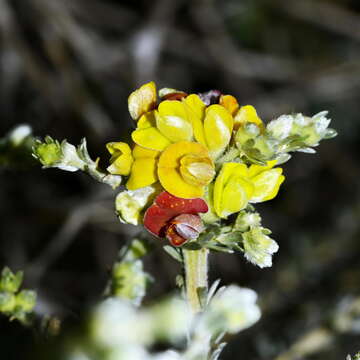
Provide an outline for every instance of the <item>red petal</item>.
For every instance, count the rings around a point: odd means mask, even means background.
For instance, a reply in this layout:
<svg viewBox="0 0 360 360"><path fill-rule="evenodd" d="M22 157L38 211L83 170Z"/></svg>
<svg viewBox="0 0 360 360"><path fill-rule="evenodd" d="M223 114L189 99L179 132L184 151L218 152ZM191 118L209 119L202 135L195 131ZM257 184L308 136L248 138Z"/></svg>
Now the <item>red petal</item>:
<svg viewBox="0 0 360 360"><path fill-rule="evenodd" d="M143 222L146 229L153 234L159 237L162 229L166 224L173 216L165 209L160 208L157 204L153 204L153 205L149 207L145 213Z"/></svg>
<svg viewBox="0 0 360 360"><path fill-rule="evenodd" d="M175 215L186 214L190 214L205 213L208 211L208 207L206 203L203 199L199 198L189 199L185 199L176 197L167 192L163 192L159 194L154 202L162 208L166 209L171 212Z"/></svg>
<svg viewBox="0 0 360 360"><path fill-rule="evenodd" d="M163 237L165 235L161 233L169 220L178 215L185 214L191 214L204 213L208 211L208 207L205 201L199 198L193 199L184 199L176 197L167 192L163 192L156 197L153 205L148 208L144 216L144 225L146 229L155 235Z"/></svg>

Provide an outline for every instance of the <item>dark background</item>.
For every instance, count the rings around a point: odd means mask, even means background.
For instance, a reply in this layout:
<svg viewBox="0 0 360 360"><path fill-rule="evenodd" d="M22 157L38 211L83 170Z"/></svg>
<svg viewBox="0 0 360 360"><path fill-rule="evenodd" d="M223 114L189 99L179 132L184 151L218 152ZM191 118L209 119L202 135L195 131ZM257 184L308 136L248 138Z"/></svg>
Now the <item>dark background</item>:
<svg viewBox="0 0 360 360"><path fill-rule="evenodd" d="M127 111L127 95L142 83L152 80L160 87L170 87L192 92L216 89L235 95L241 104L253 104L265 122L284 113L299 112L311 115L325 109L330 111L331 126L339 132L337 139L323 142L315 155L297 154L283 167L287 178L276 200L258 206L265 226L271 228L280 248L272 268L263 270L247 263L241 255L213 255L211 259L211 279L221 278L224 284L234 283L256 289L264 315L257 325L233 338L223 354L223 359L345 359L346 354L360 350L360 252L359 154L360 66L360 2L356 0L250 0L194 1L168 0L146 1L64 0L2 0L0 4L0 137L17 124L30 123L36 136L48 135L76 143L85 135L92 157L100 156L104 164L108 159L104 145L110 141L128 140L132 124ZM105 185L96 183L84 174L63 172L55 169L43 171L35 164L25 169L10 167L0 169L0 265L25 270L26 286L37 290L39 298L37 313L52 313L75 322L84 310L99 299L108 278L108 273L120 247L138 229L120 224L114 214L113 201L115 193ZM172 290L180 267L162 251L160 245L146 260L146 268L156 279L146 302ZM1 359L22 359L33 345L28 331L2 317L0 321L0 339Z"/></svg>

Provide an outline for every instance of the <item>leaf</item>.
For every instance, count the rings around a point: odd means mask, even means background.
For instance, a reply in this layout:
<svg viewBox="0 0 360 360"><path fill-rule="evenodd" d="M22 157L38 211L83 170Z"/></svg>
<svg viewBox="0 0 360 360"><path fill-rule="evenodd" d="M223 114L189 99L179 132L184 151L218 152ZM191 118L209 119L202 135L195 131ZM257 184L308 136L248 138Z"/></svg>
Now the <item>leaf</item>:
<svg viewBox="0 0 360 360"><path fill-rule="evenodd" d="M162 247L169 255L177 261L181 263L183 262L182 256L181 256L180 252L173 247L169 245L166 245Z"/></svg>
<svg viewBox="0 0 360 360"><path fill-rule="evenodd" d="M222 342L224 343L220 343L216 349L215 349L211 355L211 356L210 360L218 360L220 355L224 348L227 344L226 342Z"/></svg>
<svg viewBox="0 0 360 360"><path fill-rule="evenodd" d="M206 304L208 304L211 300L217 290L219 285L221 281L222 280L218 279L214 281L209 290L207 296Z"/></svg>

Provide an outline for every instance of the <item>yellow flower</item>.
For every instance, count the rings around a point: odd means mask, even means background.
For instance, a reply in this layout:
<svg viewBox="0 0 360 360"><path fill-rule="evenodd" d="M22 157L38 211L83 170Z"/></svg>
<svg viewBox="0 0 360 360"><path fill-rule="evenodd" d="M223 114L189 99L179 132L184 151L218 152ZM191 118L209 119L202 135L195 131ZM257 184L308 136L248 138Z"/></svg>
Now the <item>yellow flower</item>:
<svg viewBox="0 0 360 360"><path fill-rule="evenodd" d="M234 128L235 130L247 123L252 123L256 124L259 128L262 133L264 130L264 125L262 121L258 116L256 111L254 107L250 105L245 105L240 108L237 112L234 117Z"/></svg>
<svg viewBox="0 0 360 360"><path fill-rule="evenodd" d="M246 206L254 191L254 186L248 178L248 169L245 164L235 163L225 163L216 179L214 187L214 207L215 211L219 217L224 218L233 213L237 212L246 207Z"/></svg>
<svg viewBox="0 0 360 360"><path fill-rule="evenodd" d="M128 144L121 142L113 142L107 144L107 148L112 156L110 160L111 165L107 169L109 173L119 175L130 176L126 184L127 190L133 190L151 185L157 181L157 159L160 152L140 147L141 146L136 145L131 152L131 150Z"/></svg>
<svg viewBox="0 0 360 360"><path fill-rule="evenodd" d="M235 163L227 163L223 164L222 168L215 181L213 193L213 203L214 209L217 215L222 218L227 218L230 214L238 212L246 207L249 202L254 203L261 202L273 199L277 195L280 186L284 179L281 168L273 168L277 161L272 161L266 166L252 165L248 168L245 164Z"/></svg>
<svg viewBox="0 0 360 360"><path fill-rule="evenodd" d="M203 196L205 186L211 182L215 174L214 165L208 154L208 150L202 145L196 142L182 141L170 145L163 151L159 159L158 166L158 172L159 180L164 189L173 195L182 198L195 198Z"/></svg>
<svg viewBox="0 0 360 360"><path fill-rule="evenodd" d="M132 134L132 138L135 143L143 147L154 150L162 151L168 147L171 143L176 143L182 141L196 141L208 148L211 159L216 159L225 150L229 143L231 138L233 127L233 119L231 114L227 108L221 105L217 104L207 107L199 97L198 95L192 94L181 100L166 100L161 102L156 110L152 110L140 113L140 118L137 124L137 128Z"/></svg>
<svg viewBox="0 0 360 360"><path fill-rule="evenodd" d="M135 145L132 154L134 161L131 169L131 173L129 178L126 184L127 190L135 190L147 186L154 184L158 180L157 171L157 167L158 157L160 153L156 151L148 149Z"/></svg>

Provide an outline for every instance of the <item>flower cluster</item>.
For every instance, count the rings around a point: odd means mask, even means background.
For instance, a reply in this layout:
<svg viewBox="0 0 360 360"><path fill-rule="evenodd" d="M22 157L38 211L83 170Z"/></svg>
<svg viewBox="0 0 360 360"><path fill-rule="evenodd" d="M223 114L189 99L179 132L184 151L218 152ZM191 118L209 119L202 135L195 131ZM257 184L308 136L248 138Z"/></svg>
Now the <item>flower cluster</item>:
<svg viewBox="0 0 360 360"><path fill-rule="evenodd" d="M46 167L55 167L70 171L83 170L94 178L115 188L122 183L127 187L116 196L116 211L121 221L135 225L143 224L146 229L155 236L168 239L172 246L196 249L203 247L215 250L242 251L247 259L262 267L271 265L271 256L279 247L269 236L270 232L259 224L239 227L237 222L253 218L253 204L270 200L276 196L284 180L283 169L279 166L290 159L290 152L298 151L312 153L321 140L336 136L335 130L328 128L330 121L325 110L311 117L300 114L283 115L264 124L252 105L240 105L235 97L214 90L199 94L189 94L175 89L163 88L158 93L154 83L150 82L135 90L128 98L128 108L135 125L131 135L132 144L117 141L108 143L107 148L111 156L106 170L100 170L98 160L93 161L87 152L85 139L77 148L65 140L60 143L47 136L44 142L36 140L32 154Z"/></svg>
<svg viewBox="0 0 360 360"><path fill-rule="evenodd" d="M209 224L228 224L233 214L248 210L251 203L258 203L273 199L277 194L284 179L282 168L276 166L290 159L289 151L313 152L312 147L317 145L321 139L336 136L335 131L327 128L330 121L324 111L311 118L301 114L281 116L265 125L252 105L241 106L235 97L215 91L201 94L190 94L172 89L161 89L158 96L155 83L151 82L142 86L131 94L128 101L129 111L136 127L131 134L133 145L122 142L112 142L106 145L111 155L110 164L107 170L110 174L126 177L126 191L119 194L116 203L117 213L123 221L137 225L142 222L146 229L156 236L168 239L174 247L196 242L199 234L206 232ZM271 262L267 256L277 250L277 244L263 232L261 227L249 229L242 234L240 248L248 259L260 259L254 262L268 267Z"/></svg>

